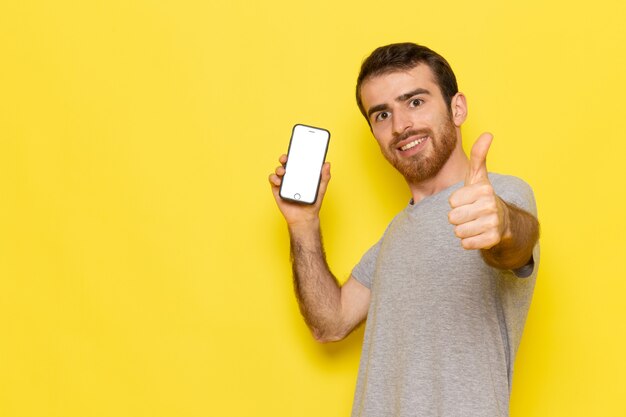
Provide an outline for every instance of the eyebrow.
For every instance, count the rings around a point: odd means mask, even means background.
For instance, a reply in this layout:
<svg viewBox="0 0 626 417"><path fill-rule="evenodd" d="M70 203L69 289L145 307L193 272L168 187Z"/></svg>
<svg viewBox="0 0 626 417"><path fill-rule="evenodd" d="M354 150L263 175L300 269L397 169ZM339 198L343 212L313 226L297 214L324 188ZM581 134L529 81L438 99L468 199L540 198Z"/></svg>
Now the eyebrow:
<svg viewBox="0 0 626 417"><path fill-rule="evenodd" d="M401 95L395 98L395 101L400 102L404 101L414 96L422 94L429 95L431 94L429 90L422 88L418 88L416 89ZM373 113L380 111L388 110L389 106L386 104L379 104L370 108L367 113L369 119Z"/></svg>

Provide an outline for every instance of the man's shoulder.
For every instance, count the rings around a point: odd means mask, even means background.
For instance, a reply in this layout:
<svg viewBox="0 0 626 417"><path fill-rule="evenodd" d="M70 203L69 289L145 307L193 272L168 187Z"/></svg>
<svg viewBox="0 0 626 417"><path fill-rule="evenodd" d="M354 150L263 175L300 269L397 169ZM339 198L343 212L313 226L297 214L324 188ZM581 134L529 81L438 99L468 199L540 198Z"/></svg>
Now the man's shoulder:
<svg viewBox="0 0 626 417"><path fill-rule="evenodd" d="M490 181L494 187L498 186L527 188L532 189L528 183L522 179L516 176L505 174L489 172L488 176Z"/></svg>
<svg viewBox="0 0 626 417"><path fill-rule="evenodd" d="M515 176L496 173L489 173L489 179L497 195L504 200L536 215L536 206L534 194L532 187L527 182L520 178Z"/></svg>

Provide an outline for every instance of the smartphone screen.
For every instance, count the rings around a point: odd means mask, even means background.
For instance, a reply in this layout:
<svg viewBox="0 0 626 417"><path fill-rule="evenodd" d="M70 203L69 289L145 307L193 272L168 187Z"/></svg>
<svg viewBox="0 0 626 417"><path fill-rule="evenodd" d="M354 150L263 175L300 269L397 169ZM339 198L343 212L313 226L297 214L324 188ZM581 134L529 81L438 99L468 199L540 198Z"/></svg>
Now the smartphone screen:
<svg viewBox="0 0 626 417"><path fill-rule="evenodd" d="M316 200L321 177L321 171L329 144L330 134L327 130L300 124L296 124L293 129L288 152L288 158L280 190L280 196L284 199L312 205Z"/></svg>

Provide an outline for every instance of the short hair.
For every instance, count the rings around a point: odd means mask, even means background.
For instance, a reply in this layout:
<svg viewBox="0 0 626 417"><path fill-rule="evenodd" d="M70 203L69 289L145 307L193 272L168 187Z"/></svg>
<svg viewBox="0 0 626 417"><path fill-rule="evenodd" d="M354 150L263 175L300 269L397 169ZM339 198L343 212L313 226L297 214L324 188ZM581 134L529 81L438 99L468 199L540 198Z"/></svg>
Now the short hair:
<svg viewBox="0 0 626 417"><path fill-rule="evenodd" d="M363 83L369 78L398 71L409 71L419 64L425 64L430 68L449 109L451 111L451 102L458 89L456 78L448 62L439 54L424 46L408 42L406 43L397 43L379 47L372 52L362 63L356 86L356 98L359 109L369 123L366 112L363 106L360 89Z"/></svg>

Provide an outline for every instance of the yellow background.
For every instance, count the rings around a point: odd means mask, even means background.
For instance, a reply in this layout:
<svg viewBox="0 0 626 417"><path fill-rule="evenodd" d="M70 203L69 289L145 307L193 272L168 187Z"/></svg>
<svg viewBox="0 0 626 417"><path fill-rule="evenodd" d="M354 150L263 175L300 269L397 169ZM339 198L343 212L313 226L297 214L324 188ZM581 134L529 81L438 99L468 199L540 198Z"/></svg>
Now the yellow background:
<svg viewBox="0 0 626 417"><path fill-rule="evenodd" d="M468 98L470 115L463 129L465 149L486 129L496 136L487 162L490 170L521 176L535 188L542 227L542 262L534 299L516 364L511 410L512 416L626 416L626 367L625 166L624 103L626 95L626 7L622 1L568 2L526 1L375 2L129 1L4 1L0 10L0 416L130 416L348 416L351 407L363 328L340 344L316 345L300 318L291 285L287 232L270 193L267 177L286 148L293 123L323 126L333 133L328 158L333 164L333 177L322 214L329 263L341 281L409 197L403 181L383 160L354 102L353 89L360 62L375 46L406 40L426 44L449 59Z"/></svg>

